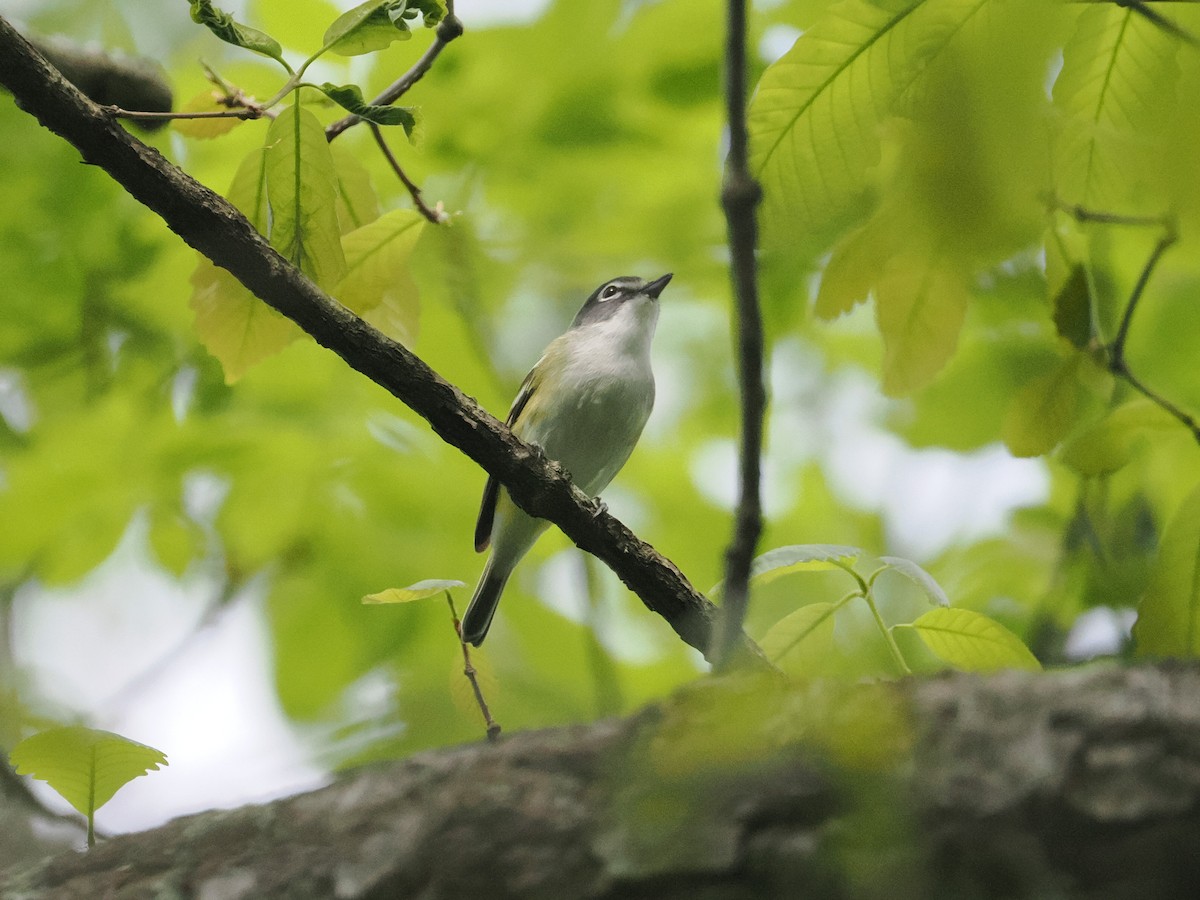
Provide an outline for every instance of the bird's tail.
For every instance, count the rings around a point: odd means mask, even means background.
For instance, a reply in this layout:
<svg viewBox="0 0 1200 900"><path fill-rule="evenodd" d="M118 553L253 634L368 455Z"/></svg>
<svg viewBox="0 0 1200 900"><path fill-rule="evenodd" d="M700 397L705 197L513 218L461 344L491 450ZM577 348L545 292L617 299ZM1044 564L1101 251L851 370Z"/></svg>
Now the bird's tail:
<svg viewBox="0 0 1200 900"><path fill-rule="evenodd" d="M511 567L504 571L497 571L494 556L488 560L472 598L461 622L462 640L477 647L482 643L487 634L504 588L511 573Z"/></svg>

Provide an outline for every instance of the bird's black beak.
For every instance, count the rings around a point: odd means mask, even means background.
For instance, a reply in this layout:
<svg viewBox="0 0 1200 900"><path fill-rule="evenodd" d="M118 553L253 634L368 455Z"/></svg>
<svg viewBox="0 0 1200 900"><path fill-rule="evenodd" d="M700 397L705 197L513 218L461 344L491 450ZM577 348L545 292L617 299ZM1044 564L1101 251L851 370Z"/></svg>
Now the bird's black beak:
<svg viewBox="0 0 1200 900"><path fill-rule="evenodd" d="M646 285L642 292L657 300L661 293L672 279L674 273L668 273Z"/></svg>

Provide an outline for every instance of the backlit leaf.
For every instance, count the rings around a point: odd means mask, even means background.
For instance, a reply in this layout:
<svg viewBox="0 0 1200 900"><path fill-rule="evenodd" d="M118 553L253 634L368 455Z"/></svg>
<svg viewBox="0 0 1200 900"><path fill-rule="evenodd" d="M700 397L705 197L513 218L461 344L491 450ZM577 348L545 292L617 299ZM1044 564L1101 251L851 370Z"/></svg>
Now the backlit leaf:
<svg viewBox="0 0 1200 900"><path fill-rule="evenodd" d="M224 117L185 119L176 119L171 121L172 128L181 134L194 139L211 139L228 133L245 120L234 116ZM222 101L223 96L222 92L210 89L201 92L180 107L177 112L231 112L230 107Z"/></svg>
<svg viewBox="0 0 1200 900"><path fill-rule="evenodd" d="M767 658L787 674L798 677L815 674L832 649L835 605L828 602L819 602L803 606L777 622L768 630L759 643Z"/></svg>
<svg viewBox="0 0 1200 900"><path fill-rule="evenodd" d="M876 319L884 341L883 388L891 396L906 395L926 385L934 378L954 352L965 317L968 295L966 284L959 273L941 267L931 260L915 256L903 255L890 260L876 286Z"/></svg>
<svg viewBox="0 0 1200 900"><path fill-rule="evenodd" d="M1064 445L1059 460L1082 475L1095 476L1117 471L1130 461L1141 446L1148 442L1153 435L1180 430L1181 424L1159 406L1147 399L1137 398L1116 408L1095 424L1075 435Z"/></svg>
<svg viewBox="0 0 1200 900"><path fill-rule="evenodd" d="M904 576L916 584L923 592L930 603L940 607L950 607L950 602L945 592L933 577L923 568L911 560L899 557L884 556L879 558L893 570Z"/></svg>
<svg viewBox="0 0 1200 900"><path fill-rule="evenodd" d="M1048 453L1068 434L1076 420L1083 396L1078 374L1079 356L1075 354L1063 361L1052 370L1031 380L1014 396L1002 427L1001 438L1014 456L1033 457Z"/></svg>
<svg viewBox="0 0 1200 900"><path fill-rule="evenodd" d="M1196 488L1184 501L1170 522L1162 538L1157 559L1144 594L1138 605L1138 617L1133 629L1136 655L1143 657L1195 657L1200 651L1200 488Z"/></svg>
<svg viewBox="0 0 1200 900"><path fill-rule="evenodd" d="M832 319L846 313L865 300L886 262L890 249L883 239L881 230L874 221L846 235L837 245L823 272L814 311L821 319Z"/></svg>
<svg viewBox="0 0 1200 900"><path fill-rule="evenodd" d="M372 222L379 217L379 203L368 172L354 152L347 150L343 142L339 141L332 146L337 175L337 215L340 229L343 235Z"/></svg>
<svg viewBox="0 0 1200 900"><path fill-rule="evenodd" d="M367 595L362 598L363 604L390 604L411 602L436 596L453 589L467 586L464 582L453 580L430 580L423 580L403 588L392 588L379 592Z"/></svg>
<svg viewBox="0 0 1200 900"><path fill-rule="evenodd" d="M960 670L985 672L1008 668L1037 670L1042 667L1020 638L999 623L980 613L960 608L938 608L924 614L911 624L931 652L944 662Z"/></svg>
<svg viewBox="0 0 1200 900"><path fill-rule="evenodd" d="M347 267L346 275L332 293L341 303L362 316L384 303L404 331L399 337L409 343L415 337L419 307L415 284L406 274L409 258L426 222L419 213L411 210L394 210L343 237Z"/></svg>
<svg viewBox="0 0 1200 900"><path fill-rule="evenodd" d="M1128 210L1130 204L1146 205L1147 167L1155 164L1157 152L1154 138L1162 132L1165 113L1169 110L1178 73L1175 57L1180 41L1137 12L1114 4L1096 4L1080 12L1076 31L1063 49L1063 65L1053 89L1053 100L1061 122L1054 160L1057 190L1063 199L1095 208Z"/></svg>
<svg viewBox="0 0 1200 900"><path fill-rule="evenodd" d="M23 740L10 752L10 760L18 773L45 781L78 811L89 818L129 781L168 764L166 756L160 751L110 732L78 726L66 726L41 732Z"/></svg>
<svg viewBox="0 0 1200 900"><path fill-rule="evenodd" d="M201 257L190 279L193 289L190 305L196 315L195 329L206 349L221 362L226 382L232 384L257 363L284 348L303 333L297 326L257 298L226 270L216 266L205 257ZM265 149L255 149L241 162L227 193L227 199L245 215L259 232L265 235L268 229L268 206Z"/></svg>
<svg viewBox="0 0 1200 900"><path fill-rule="evenodd" d="M867 186L868 169L879 160L879 123L895 108L928 64L983 5L986 0L956 0L874 3L863 0L845 0L835 4L797 40L792 49L767 69L756 90L749 112L753 171L762 183L766 194L765 221L783 220L789 233L810 234L826 230L858 201Z"/></svg>
<svg viewBox="0 0 1200 900"><path fill-rule="evenodd" d="M332 155L322 127L314 115L296 104L283 110L271 125L266 139L266 166L267 194L271 212L270 241L277 250L318 285L327 289L338 282L346 272L336 211L337 175Z"/></svg>

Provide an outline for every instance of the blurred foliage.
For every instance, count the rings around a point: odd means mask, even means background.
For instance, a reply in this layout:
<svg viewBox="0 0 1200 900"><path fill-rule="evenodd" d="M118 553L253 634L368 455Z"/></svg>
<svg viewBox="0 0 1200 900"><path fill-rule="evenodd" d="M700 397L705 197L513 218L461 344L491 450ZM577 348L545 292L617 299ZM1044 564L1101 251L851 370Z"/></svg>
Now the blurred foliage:
<svg viewBox="0 0 1200 900"><path fill-rule="evenodd" d="M750 117L757 172L765 187L762 285L774 350L765 548L820 541L919 558L956 609L926 613L929 584L888 577L873 585L874 599L914 670L931 672L976 637L1000 647L997 664L1027 664L1021 637L1045 664L1064 663L1064 639L1080 613L1098 605L1132 609L1149 586L1143 653L1195 653L1195 636L1171 636L1196 610L1196 499L1200 457L1189 429L1106 371L1106 351L1169 212L1177 235L1142 295L1125 350L1131 371L1185 410L1200 408L1192 335L1200 334L1200 186L1193 149L1200 138L1200 55L1127 7L1018 0L791 0L759 4L751 20L757 90ZM285 712L299 722L327 724L319 753L339 764L480 736L478 710L457 701L463 660L440 603L362 606L361 597L428 578L474 580L471 528L485 476L398 403L245 294L66 146L0 97L0 267L9 281L0 327L0 572L9 598L21 584L73 585L109 555L136 515L148 515L147 556L174 576L210 579L222 598L253 582L266 591L276 689ZM426 225L365 128L352 128L326 149L318 131L344 111L309 88L274 121L158 133L150 140L194 177L222 191L341 301L411 345L437 370L499 415L538 354L595 285L615 275L675 272L656 337L659 409L606 502L701 587L717 582L728 532L736 392L732 380L724 226L717 201L722 166L720 80L722 4L716 0L555 2L531 25L472 29L469 2L458 4L468 29L403 100L421 107L416 145L388 137L405 171L452 220ZM554 531L529 554L479 659L495 717L509 730L628 710L696 677L698 659L606 572L589 575ZM74 0L47 0L27 24L157 57L197 109L217 103L197 57L249 96L272 98L287 73L189 23L184 4L140 8L130 22ZM759 638L777 623L822 640L811 671L855 678L895 675L892 655L862 603L836 609L846 576L836 568L760 583L747 626ZM293 64L314 50L341 10L326 2L258 0L239 18L277 39ZM312 79L376 94L414 63L430 35L414 26L412 37L355 58L321 57ZM918 479L931 455L976 466L948 500L958 509L1005 512L985 528L943 527L923 546L918 523L950 519ZM1034 495L1001 502L1003 470L978 461L1002 442L1044 481ZM382 679L390 696L383 722L354 704L357 690ZM265 217L263 195L295 197L294 215ZM1200 9L1169 9L1181 27L1200 34ZM1076 206L1153 223L1082 220ZM333 234L313 255L296 242Z"/></svg>

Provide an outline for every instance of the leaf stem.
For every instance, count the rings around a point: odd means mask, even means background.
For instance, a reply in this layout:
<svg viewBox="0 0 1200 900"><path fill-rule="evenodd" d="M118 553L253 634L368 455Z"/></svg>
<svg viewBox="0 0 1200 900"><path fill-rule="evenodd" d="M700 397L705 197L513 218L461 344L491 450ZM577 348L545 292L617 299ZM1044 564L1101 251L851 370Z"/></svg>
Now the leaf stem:
<svg viewBox="0 0 1200 900"><path fill-rule="evenodd" d="M911 669L905 660L890 630L884 622L875 602L872 591L869 589L861 595L866 602L877 625L887 644L894 661L902 674L909 677L913 674Z"/></svg>
<svg viewBox="0 0 1200 900"><path fill-rule="evenodd" d="M502 730L500 725L493 719L478 682L477 671L471 662L469 646L462 638L461 631L461 624L450 591L445 592L451 614L453 627L461 647L464 663L463 673L470 683L477 703L485 721L487 741L493 742L497 740Z"/></svg>
<svg viewBox="0 0 1200 900"><path fill-rule="evenodd" d="M268 114L265 109L254 107L245 107L234 109L185 112L153 112L131 111L115 106L104 106L103 109L114 117L136 121L162 121L180 119L203 119L236 118L244 120L253 120L261 118Z"/></svg>

